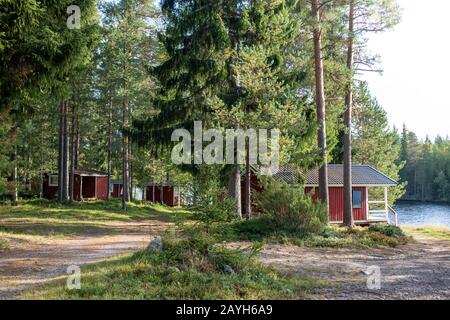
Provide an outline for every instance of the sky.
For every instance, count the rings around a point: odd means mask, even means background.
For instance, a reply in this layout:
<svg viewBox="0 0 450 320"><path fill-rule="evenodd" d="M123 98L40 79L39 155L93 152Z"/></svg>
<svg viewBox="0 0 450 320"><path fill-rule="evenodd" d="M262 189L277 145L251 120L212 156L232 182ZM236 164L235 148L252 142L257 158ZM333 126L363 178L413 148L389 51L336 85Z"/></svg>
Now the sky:
<svg viewBox="0 0 450 320"><path fill-rule="evenodd" d="M380 54L382 61L383 76L372 73L364 75L363 79L368 80L370 89L387 112L390 123L400 129L405 123L409 130L413 131L423 140L427 135L433 140L438 134L444 137L450 134L450 14L450 0L397 0L403 10L402 22L392 31L371 36L369 42L369 51Z"/></svg>

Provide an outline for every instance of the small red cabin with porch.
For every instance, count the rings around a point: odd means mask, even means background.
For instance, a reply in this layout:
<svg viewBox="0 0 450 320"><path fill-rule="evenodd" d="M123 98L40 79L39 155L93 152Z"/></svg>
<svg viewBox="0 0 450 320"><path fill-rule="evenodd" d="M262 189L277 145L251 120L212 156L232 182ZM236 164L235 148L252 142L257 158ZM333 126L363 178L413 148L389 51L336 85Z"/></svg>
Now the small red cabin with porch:
<svg viewBox="0 0 450 320"><path fill-rule="evenodd" d="M78 201L87 200L107 200L109 190L107 174L94 170L88 169L76 169L74 173L74 199ZM56 198L58 191L58 174L44 174L43 181L43 196L48 199L52 199Z"/></svg>
<svg viewBox="0 0 450 320"><path fill-rule="evenodd" d="M366 165L353 165L352 170L353 197L353 216L355 223L361 225L382 222L390 222L389 213L393 213L396 221L397 215L395 211L389 207L388 198L388 188L397 186L397 182L370 166ZM343 223L344 203L343 173L343 165L333 165L328 165L329 201L329 209L330 223L334 223L339 224ZM290 185L300 185L303 181L305 189L305 193L311 194L314 200L318 200L318 169L312 169L302 173L297 172L293 167L282 167L274 174L274 178L284 181ZM251 184L253 192L261 192L262 188L253 170ZM369 190L373 189L372 196L383 198L378 200L372 200ZM245 198L244 189L242 189L242 204L245 205ZM246 184L243 178L242 187Z"/></svg>

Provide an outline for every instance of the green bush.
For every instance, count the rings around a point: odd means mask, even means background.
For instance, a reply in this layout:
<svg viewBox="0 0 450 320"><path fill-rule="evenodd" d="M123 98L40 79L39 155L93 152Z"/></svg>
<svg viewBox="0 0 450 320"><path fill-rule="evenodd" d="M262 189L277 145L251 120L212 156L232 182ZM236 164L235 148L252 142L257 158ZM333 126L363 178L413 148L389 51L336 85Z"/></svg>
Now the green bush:
<svg viewBox="0 0 450 320"><path fill-rule="evenodd" d="M226 189L221 186L217 172L212 168L203 168L196 176L194 180L193 195L193 204L191 208L194 213L194 219L203 223L203 225L208 231L213 223L232 221L236 214L236 202L228 197Z"/></svg>
<svg viewBox="0 0 450 320"><path fill-rule="evenodd" d="M402 229L396 226L387 224L374 224L369 227L369 231L372 232L377 232L389 237L404 237L406 236L402 230Z"/></svg>
<svg viewBox="0 0 450 320"><path fill-rule="evenodd" d="M328 222L328 217L325 206L319 202L314 203L311 197L304 193L303 187L294 187L290 186L285 183L273 180L263 192L257 198L258 204L265 214L269 215L274 221L277 228L289 231L299 232L305 234L320 234L324 229Z"/></svg>

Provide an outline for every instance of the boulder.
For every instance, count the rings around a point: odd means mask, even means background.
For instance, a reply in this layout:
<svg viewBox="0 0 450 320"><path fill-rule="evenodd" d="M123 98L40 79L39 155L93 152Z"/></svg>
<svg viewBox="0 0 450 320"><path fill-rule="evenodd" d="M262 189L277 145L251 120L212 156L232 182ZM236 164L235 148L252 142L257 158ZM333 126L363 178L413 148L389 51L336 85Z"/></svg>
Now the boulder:
<svg viewBox="0 0 450 320"><path fill-rule="evenodd" d="M235 272L232 267L228 265L224 265L223 269L224 273L229 274L235 274Z"/></svg>
<svg viewBox="0 0 450 320"><path fill-rule="evenodd" d="M155 239L150 242L146 250L148 252L154 253L158 253L163 251L163 242L161 237L159 236L158 235Z"/></svg>

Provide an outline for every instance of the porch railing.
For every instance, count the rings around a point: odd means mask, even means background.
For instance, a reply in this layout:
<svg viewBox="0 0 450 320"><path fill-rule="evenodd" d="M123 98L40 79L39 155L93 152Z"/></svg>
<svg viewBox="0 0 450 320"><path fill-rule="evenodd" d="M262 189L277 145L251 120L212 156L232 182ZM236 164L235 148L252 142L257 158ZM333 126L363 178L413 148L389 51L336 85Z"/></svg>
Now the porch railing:
<svg viewBox="0 0 450 320"><path fill-rule="evenodd" d="M368 220L371 221L388 221L388 209L385 201L368 201L368 207L369 205L368 212ZM370 210L370 205L383 205L384 209L378 209Z"/></svg>
<svg viewBox="0 0 450 320"><path fill-rule="evenodd" d="M398 226L398 214L392 207L388 206L389 213L390 211L393 214L395 223L395 226Z"/></svg>

